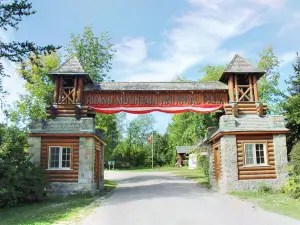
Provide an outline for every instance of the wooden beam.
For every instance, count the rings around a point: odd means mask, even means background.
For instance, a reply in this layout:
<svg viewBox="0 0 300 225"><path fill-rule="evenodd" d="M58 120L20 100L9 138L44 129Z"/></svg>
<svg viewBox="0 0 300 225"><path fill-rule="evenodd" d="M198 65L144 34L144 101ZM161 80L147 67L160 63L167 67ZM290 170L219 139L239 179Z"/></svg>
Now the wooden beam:
<svg viewBox="0 0 300 225"><path fill-rule="evenodd" d="M249 83L250 93L250 97L251 101L254 101L253 90L252 76L251 73L248 77Z"/></svg>
<svg viewBox="0 0 300 225"><path fill-rule="evenodd" d="M60 81L59 96L59 103L63 102L62 101L62 97L63 93L62 94L63 88L63 76L60 76Z"/></svg>
<svg viewBox="0 0 300 225"><path fill-rule="evenodd" d="M255 171L270 170L275 170L275 167L273 166L267 166L263 167L240 167L238 168L240 172L241 171Z"/></svg>
<svg viewBox="0 0 300 225"><path fill-rule="evenodd" d="M77 90L77 83L78 77L77 76L75 77L74 86L73 100L73 104L76 104L76 100Z"/></svg>
<svg viewBox="0 0 300 225"><path fill-rule="evenodd" d="M79 103L81 103L82 105L83 101L83 77L81 77L79 78L78 91L78 95Z"/></svg>
<svg viewBox="0 0 300 225"><path fill-rule="evenodd" d="M230 73L228 81L229 93L230 102L233 102L234 100L234 88L233 79L233 75L231 74Z"/></svg>
<svg viewBox="0 0 300 225"><path fill-rule="evenodd" d="M276 174L263 174L261 175L239 175L239 180L255 179L275 179L277 178Z"/></svg>
<svg viewBox="0 0 300 225"><path fill-rule="evenodd" d="M239 91L242 95L239 99L240 102L245 96L248 100L251 100L247 95L250 90L250 86L246 91L244 94L243 89L240 89L239 87Z"/></svg>
<svg viewBox="0 0 300 225"><path fill-rule="evenodd" d="M58 103L59 89L59 83L60 85L59 81L59 77L56 77L55 75L55 80L54 95L54 104L57 104Z"/></svg>
<svg viewBox="0 0 300 225"><path fill-rule="evenodd" d="M239 96L238 83L238 79L236 74L234 75L235 83L235 94L236 96L235 97L237 103L239 100Z"/></svg>
<svg viewBox="0 0 300 225"><path fill-rule="evenodd" d="M259 101L258 89L257 84L257 79L255 75L253 75L253 83L254 97L255 101Z"/></svg>

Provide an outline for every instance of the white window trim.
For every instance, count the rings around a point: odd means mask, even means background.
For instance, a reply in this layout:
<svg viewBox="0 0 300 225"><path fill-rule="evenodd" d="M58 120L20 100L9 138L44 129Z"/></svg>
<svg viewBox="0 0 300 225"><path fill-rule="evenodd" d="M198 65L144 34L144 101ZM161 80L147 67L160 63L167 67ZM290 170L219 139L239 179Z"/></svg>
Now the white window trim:
<svg viewBox="0 0 300 225"><path fill-rule="evenodd" d="M242 167L266 167L271 166L267 164L268 162L267 163L268 155L267 157L268 151L267 153L266 143L264 142L245 142L243 143L244 153L244 166ZM256 150L255 145L257 144L261 144L263 145L264 157L264 163L262 164L257 164L256 159ZM254 164L246 164L246 144L252 144L254 149L254 152L253 150L252 148L253 154L253 160Z"/></svg>
<svg viewBox="0 0 300 225"><path fill-rule="evenodd" d="M72 150L73 152L72 146L49 146L48 153L48 169L46 170L74 170L71 168L72 162ZM59 167L50 167L51 153L51 148L59 148ZM69 148L71 149L70 162L70 167L62 167L62 149L65 148Z"/></svg>

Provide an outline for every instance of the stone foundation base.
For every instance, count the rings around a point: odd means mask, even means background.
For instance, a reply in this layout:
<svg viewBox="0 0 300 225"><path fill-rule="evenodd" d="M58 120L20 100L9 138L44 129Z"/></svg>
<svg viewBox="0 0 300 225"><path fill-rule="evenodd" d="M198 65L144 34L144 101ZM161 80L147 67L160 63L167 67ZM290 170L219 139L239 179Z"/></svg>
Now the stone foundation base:
<svg viewBox="0 0 300 225"><path fill-rule="evenodd" d="M51 191L51 195L71 195L81 193L94 193L97 191L96 186L95 184L84 184L76 183L68 182L70 183L64 182L52 182L50 185Z"/></svg>
<svg viewBox="0 0 300 225"><path fill-rule="evenodd" d="M242 180L235 182L234 190L238 191L245 190L257 190L260 186L264 185L277 189L281 188L288 179L288 176L286 176L285 180L284 178L282 175L281 179L268 179L262 180L264 179L254 180Z"/></svg>
<svg viewBox="0 0 300 225"><path fill-rule="evenodd" d="M288 179L288 174L284 175L286 176L282 175L280 178L276 179L266 179L246 180L240 180L230 183L230 185L222 184L223 183L216 184L216 182L211 182L212 188L212 189L221 193L226 193L232 191L252 191L256 190L262 186L263 185L274 188L275 189L280 189Z"/></svg>

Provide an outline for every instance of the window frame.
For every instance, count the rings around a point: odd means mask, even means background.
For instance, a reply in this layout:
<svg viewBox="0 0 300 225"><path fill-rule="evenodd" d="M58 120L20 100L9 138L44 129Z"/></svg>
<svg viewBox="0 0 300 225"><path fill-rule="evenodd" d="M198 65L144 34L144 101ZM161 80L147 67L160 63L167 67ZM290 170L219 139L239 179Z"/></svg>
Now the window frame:
<svg viewBox="0 0 300 225"><path fill-rule="evenodd" d="M252 140L250 141L242 141L243 151L243 167L263 167L270 166L269 163L268 146L268 142L266 141L258 141ZM256 144L263 144L264 158L264 163L260 164L257 164L256 157L256 147L255 149ZM254 146L255 150L252 149L253 155L253 162L256 162L253 164L246 164L246 144L252 144Z"/></svg>
<svg viewBox="0 0 300 225"><path fill-rule="evenodd" d="M52 146L48 146L48 169L46 170L74 170L72 169L73 157L73 146L71 145L66 145L60 146L50 145ZM52 167L50 166L51 156L51 148L59 148L59 167ZM62 167L62 156L63 148L69 148L71 149L70 156L70 167Z"/></svg>

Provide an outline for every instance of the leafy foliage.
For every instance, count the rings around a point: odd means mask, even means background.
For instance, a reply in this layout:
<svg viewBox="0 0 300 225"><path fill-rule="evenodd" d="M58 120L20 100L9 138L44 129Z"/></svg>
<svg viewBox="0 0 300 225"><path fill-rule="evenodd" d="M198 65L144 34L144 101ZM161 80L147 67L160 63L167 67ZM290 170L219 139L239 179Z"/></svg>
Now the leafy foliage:
<svg viewBox="0 0 300 225"><path fill-rule="evenodd" d="M288 151L291 151L293 145L299 140L300 140L300 110L299 112L300 104L300 58L298 54L298 52L296 56L296 61L293 65L294 70L294 74L290 76L288 81L285 82L289 85L288 89L289 95L285 96L285 100L283 104L283 106L285 117L287 121L287 126L290 130L290 134L288 137L287 141Z"/></svg>
<svg viewBox="0 0 300 225"><path fill-rule="evenodd" d="M16 0L14 0L14 2L10 4L1 4L0 7L0 26L7 30L8 27L12 27L16 29L18 29L18 23L22 21L22 17L24 16L28 16L36 13L36 11L32 10L32 4L27 2L26 0L20 2Z"/></svg>
<svg viewBox="0 0 300 225"><path fill-rule="evenodd" d="M116 115L110 114L107 115L103 114L104 115L97 114L95 118L96 129L98 129L102 131L104 139L106 143L105 150L105 160L110 160L112 155L113 149L115 149L119 142L120 137L120 133L118 129L118 125L119 123L118 118Z"/></svg>
<svg viewBox="0 0 300 225"><path fill-rule="evenodd" d="M271 194L275 192L275 190L270 186L264 183L261 183L258 188L257 191L258 193L265 194Z"/></svg>
<svg viewBox="0 0 300 225"><path fill-rule="evenodd" d="M199 81L218 81L220 78L225 68L225 66L221 65L214 66L212 65L207 65L200 69L200 73L204 73L205 74L203 78Z"/></svg>
<svg viewBox="0 0 300 225"><path fill-rule="evenodd" d="M24 152L24 148L27 144L27 134L14 127L11 128L1 125L0 132L0 201L0 207L9 207L19 205L23 203L33 202L42 200L45 196L48 184L46 176L42 168L34 163L30 161L30 157Z"/></svg>
<svg viewBox="0 0 300 225"><path fill-rule="evenodd" d="M257 66L260 70L262 70L266 72L264 76L260 78L259 82L258 83L258 89L260 100L263 104L264 103L268 104L269 111L272 113L279 112L278 107L280 100L281 95L282 95L278 85L279 85L280 72L279 71L280 63L281 63L277 56L275 55L274 50L272 46L267 46L262 52L260 55L260 60Z"/></svg>
<svg viewBox="0 0 300 225"><path fill-rule="evenodd" d="M155 122L153 115L147 114L145 115L141 115L133 120L131 120L127 126L126 132L126 136L117 146L113 151L112 158L120 162L116 167L134 167L151 166L152 160L151 145L147 144L147 140L153 130Z"/></svg>
<svg viewBox="0 0 300 225"><path fill-rule="evenodd" d="M300 176L291 176L290 178L283 187L282 189L284 193L286 193L293 198L300 198Z"/></svg>
<svg viewBox="0 0 300 225"><path fill-rule="evenodd" d="M92 30L92 27L88 26L84 28L84 32L82 36L80 35L71 34L69 46L66 49L68 56L76 55L82 64L84 69L91 77L94 82L99 82L103 81L107 78L107 74L111 68L111 62L116 51L113 47L113 43L110 43L110 39L106 33L101 33L99 38L96 36Z"/></svg>
<svg viewBox="0 0 300 225"><path fill-rule="evenodd" d="M290 155L290 160L291 158L290 165L291 163L290 172L290 177L289 179L282 188L282 191L290 196L294 198L300 198L300 141L298 141L293 147L291 152Z"/></svg>
<svg viewBox="0 0 300 225"><path fill-rule="evenodd" d="M21 95L19 100L15 102L14 107L9 112L11 119L11 121L17 124L19 123L27 125L30 120L41 118L45 118L46 116L45 106L53 103L53 88L54 86L48 75L48 72L52 71L59 66L59 57L56 53L52 53L48 55L44 55L37 57L35 55L31 55L30 59L23 61L17 71L18 75L22 77L26 80L25 86L26 92L25 94Z"/></svg>
<svg viewBox="0 0 300 225"><path fill-rule="evenodd" d="M205 177L207 177L208 179L209 175L209 161L208 156L203 155L199 155L197 158L197 166L201 169L203 170Z"/></svg>
<svg viewBox="0 0 300 225"><path fill-rule="evenodd" d="M293 168L293 175L300 176L300 141L298 141L293 147L291 152L290 155L291 160L291 164Z"/></svg>

